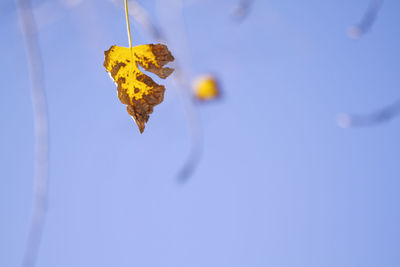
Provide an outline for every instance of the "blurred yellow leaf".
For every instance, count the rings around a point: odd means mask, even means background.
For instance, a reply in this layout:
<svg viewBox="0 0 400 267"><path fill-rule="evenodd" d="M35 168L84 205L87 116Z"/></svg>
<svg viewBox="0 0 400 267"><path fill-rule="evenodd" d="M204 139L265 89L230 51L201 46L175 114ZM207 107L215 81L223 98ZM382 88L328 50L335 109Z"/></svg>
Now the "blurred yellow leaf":
<svg viewBox="0 0 400 267"><path fill-rule="evenodd" d="M150 44L146 45L141 45L130 48L116 46L112 46L109 50L105 51L105 57L104 66L111 76L117 85L118 95L121 102L127 106L127 111L135 120L141 133L144 131L145 125L149 118L149 114L153 113L153 107L163 102L165 87L154 82L152 78L142 73L139 66L145 70L153 73L164 79L170 75L174 70L167 67L163 68L164 65L174 60L174 58L168 49L166 45L160 44Z"/></svg>
<svg viewBox="0 0 400 267"><path fill-rule="evenodd" d="M220 92L218 84L216 78L211 75L204 75L199 77L194 81L193 86L194 94L197 99L203 101L207 101L212 100L216 98L220 95Z"/></svg>

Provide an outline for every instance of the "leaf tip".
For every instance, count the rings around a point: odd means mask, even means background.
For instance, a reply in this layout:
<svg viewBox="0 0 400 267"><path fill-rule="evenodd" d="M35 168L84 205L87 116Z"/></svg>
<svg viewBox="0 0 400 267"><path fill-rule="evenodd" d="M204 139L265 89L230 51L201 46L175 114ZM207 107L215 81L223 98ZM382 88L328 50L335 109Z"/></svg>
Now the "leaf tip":
<svg viewBox="0 0 400 267"><path fill-rule="evenodd" d="M145 123L137 120L135 120L137 125L138 125L140 133L143 134L145 127Z"/></svg>

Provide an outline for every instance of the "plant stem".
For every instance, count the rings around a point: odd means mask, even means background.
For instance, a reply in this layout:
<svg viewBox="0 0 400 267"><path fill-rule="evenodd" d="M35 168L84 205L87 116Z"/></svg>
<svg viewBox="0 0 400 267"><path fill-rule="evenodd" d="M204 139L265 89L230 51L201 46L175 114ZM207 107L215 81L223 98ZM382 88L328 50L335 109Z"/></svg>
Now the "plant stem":
<svg viewBox="0 0 400 267"><path fill-rule="evenodd" d="M132 41L130 28L129 17L128 6L128 2L129 1L125 0L125 6L126 20L127 28L129 43L129 48L132 48Z"/></svg>

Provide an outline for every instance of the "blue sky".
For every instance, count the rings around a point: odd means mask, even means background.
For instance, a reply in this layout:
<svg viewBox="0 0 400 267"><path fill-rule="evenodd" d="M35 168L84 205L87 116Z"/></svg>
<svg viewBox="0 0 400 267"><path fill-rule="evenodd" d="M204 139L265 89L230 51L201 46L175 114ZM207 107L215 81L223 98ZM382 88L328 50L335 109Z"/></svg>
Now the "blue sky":
<svg viewBox="0 0 400 267"><path fill-rule="evenodd" d="M399 208L400 171L399 118L376 127L341 129L334 119L339 112L368 113L393 102L400 97L400 46L398 0L385 2L370 32L358 40L351 40L346 33L348 27L359 22L369 1L291 1L283 0L255 1L249 16L239 24L229 18L236 1L185 1L182 18L172 0L139 1L166 34L169 47L189 79L205 73L215 73L220 81L224 96L221 101L197 107L204 135L203 156L195 173L185 185L176 184L176 175L189 153L190 142L187 123L179 90L171 77L162 82L167 88L164 102L156 107L142 136L117 97L115 85L103 68L104 51L114 44L128 46L123 11L108 1L85 0L69 9L64 1L34 1L40 27L39 36L44 65L50 127L50 176L49 209L37 266L43 267L132 266L199 267L242 266L307 267L400 266L400 212ZM6 1L1 16L2 53L0 103L0 165L2 170L0 192L0 266L19 266L23 253L32 201L34 139L30 86L23 39L13 1ZM154 42L133 19L133 45Z"/></svg>

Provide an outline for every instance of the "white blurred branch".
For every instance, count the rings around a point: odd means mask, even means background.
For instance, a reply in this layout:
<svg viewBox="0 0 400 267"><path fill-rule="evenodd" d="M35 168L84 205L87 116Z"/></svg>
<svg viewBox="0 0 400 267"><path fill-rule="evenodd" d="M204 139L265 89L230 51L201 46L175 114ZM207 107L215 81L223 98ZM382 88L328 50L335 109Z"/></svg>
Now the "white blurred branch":
<svg viewBox="0 0 400 267"><path fill-rule="evenodd" d="M30 0L16 0L18 14L24 37L31 85L31 96L33 111L34 131L35 135L34 178L33 204L29 229L24 256L22 263L22 267L31 267L35 266L45 221L47 206L48 180L48 128L47 105L44 90L43 73L43 69L39 45L37 37L37 30L34 16L32 10Z"/></svg>
<svg viewBox="0 0 400 267"><path fill-rule="evenodd" d="M374 126L380 124L385 123L396 117L400 115L400 100L398 100L392 104L382 108L370 114L362 115L351 114L345 113L339 114L337 117L337 122L339 126L344 128L355 127L359 127Z"/></svg>

